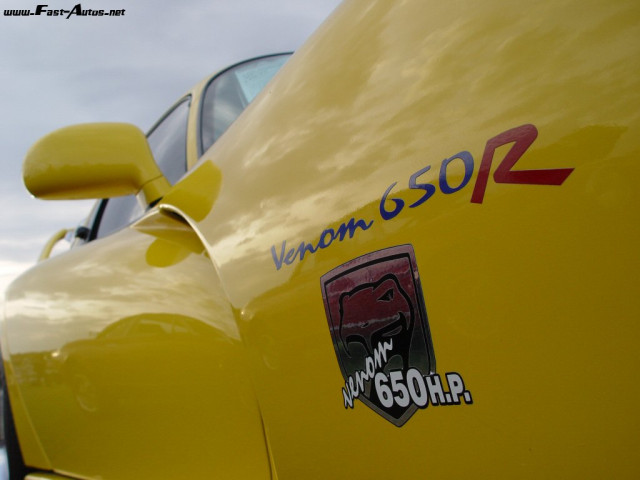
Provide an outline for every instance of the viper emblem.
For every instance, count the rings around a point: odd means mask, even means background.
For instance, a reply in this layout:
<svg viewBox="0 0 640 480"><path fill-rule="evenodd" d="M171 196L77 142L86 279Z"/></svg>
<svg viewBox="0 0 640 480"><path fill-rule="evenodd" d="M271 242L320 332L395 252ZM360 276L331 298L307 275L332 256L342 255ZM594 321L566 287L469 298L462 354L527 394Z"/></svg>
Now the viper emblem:
<svg viewBox="0 0 640 480"><path fill-rule="evenodd" d="M423 376L435 373L435 359L414 252L411 245L402 245L364 255L333 269L321 278L326 313L339 366L345 381L343 392L345 407L352 407L356 398L397 426L404 424L418 408L412 404L391 404L379 395L374 385L374 378L381 373L401 372L404 377L411 369L419 371Z"/></svg>
<svg viewBox="0 0 640 480"><path fill-rule="evenodd" d="M359 356L363 357L372 355L375 348L381 341L393 339L393 348L390 359L396 354L401 355L403 369L407 368L408 358L401 352L408 352L410 345L414 322L414 316L410 298L402 289L396 276L392 274L387 274L375 283L361 285L349 292L343 294L340 299L340 327L339 334L345 350L350 357Z"/></svg>

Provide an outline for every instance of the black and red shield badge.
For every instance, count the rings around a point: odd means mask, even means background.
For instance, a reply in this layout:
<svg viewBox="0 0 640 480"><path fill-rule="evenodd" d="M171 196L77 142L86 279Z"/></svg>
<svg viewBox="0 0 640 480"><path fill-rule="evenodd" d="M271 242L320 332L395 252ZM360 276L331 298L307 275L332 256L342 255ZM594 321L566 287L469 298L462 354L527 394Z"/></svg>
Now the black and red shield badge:
<svg viewBox="0 0 640 480"><path fill-rule="evenodd" d="M411 245L402 245L364 255L334 269L321 277L321 286L329 327L340 369L345 381L343 396L345 407L353 407L353 402L356 398L396 426L402 426L419 408L410 398L416 389L406 388L413 384L412 375L425 385L423 379L435 373L435 358L414 251Z"/></svg>

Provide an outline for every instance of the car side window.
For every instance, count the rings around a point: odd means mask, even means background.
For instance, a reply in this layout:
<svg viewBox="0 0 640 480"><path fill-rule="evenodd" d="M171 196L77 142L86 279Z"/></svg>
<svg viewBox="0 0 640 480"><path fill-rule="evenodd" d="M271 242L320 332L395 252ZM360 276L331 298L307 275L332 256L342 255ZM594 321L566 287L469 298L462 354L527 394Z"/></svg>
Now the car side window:
<svg viewBox="0 0 640 480"><path fill-rule="evenodd" d="M187 171L186 147L187 137L187 122L191 98L187 97L174 106L151 130L147 137L148 142L154 158L162 172L172 185ZM103 199L98 213L92 234L92 238L100 238L108 235L130 224L144 213L144 209L135 195Z"/></svg>
<svg viewBox="0 0 640 480"><path fill-rule="evenodd" d="M265 86L289 58L291 54L281 54L250 60L234 66L215 76L207 86L202 101L200 129L201 127L201 141L200 148L202 154L223 134L249 104Z"/></svg>
<svg viewBox="0 0 640 480"><path fill-rule="evenodd" d="M179 103L162 119L153 127L147 137L153 156L164 175L172 185L176 183L182 175L186 174L187 168L187 159L186 155L187 139L187 124L190 102L190 98L186 98Z"/></svg>
<svg viewBox="0 0 640 480"><path fill-rule="evenodd" d="M96 221L97 232L94 238L99 238L104 237L131 223L136 219L142 216L144 211L137 199L136 195L128 195L126 196L118 197L102 200L101 211Z"/></svg>

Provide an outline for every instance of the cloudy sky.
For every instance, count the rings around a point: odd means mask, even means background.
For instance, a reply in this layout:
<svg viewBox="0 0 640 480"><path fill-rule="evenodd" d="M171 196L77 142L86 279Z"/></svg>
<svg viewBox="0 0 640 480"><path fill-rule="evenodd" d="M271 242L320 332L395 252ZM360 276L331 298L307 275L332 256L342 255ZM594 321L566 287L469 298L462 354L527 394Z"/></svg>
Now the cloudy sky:
<svg viewBox="0 0 640 480"><path fill-rule="evenodd" d="M31 198L22 183L21 166L25 153L36 140L53 130L71 124L100 121L121 121L133 123L146 130L188 89L207 75L238 61L259 55L297 49L338 4L340 0L185 0L82 0L82 9L125 9L124 16L112 17L6 16L4 9L28 9L34 12L38 4L46 4L48 9L72 10L79 0L1 0L3 13L0 19L0 103L2 110L0 120L0 292L20 272L34 264L46 240L59 229L78 225L87 214L93 202L44 201Z"/></svg>

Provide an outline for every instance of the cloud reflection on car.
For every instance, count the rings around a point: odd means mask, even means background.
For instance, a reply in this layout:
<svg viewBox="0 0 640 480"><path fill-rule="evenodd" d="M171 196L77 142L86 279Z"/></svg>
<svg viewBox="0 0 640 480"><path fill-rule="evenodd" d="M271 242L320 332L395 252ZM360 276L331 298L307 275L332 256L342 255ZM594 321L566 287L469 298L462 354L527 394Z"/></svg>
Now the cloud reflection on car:
<svg viewBox="0 0 640 480"><path fill-rule="evenodd" d="M78 405L82 410L92 413L115 407L122 407L135 402L139 394L152 392L161 396L169 389L179 388L182 375L175 371L177 365L187 365L190 370L199 369L206 375L205 370L211 369L213 358L210 354L212 343L221 341L215 330L204 323L186 316L163 313L147 313L124 318L111 324L92 339L74 341L51 353L51 358L58 366L57 370L65 384L70 387Z"/></svg>

